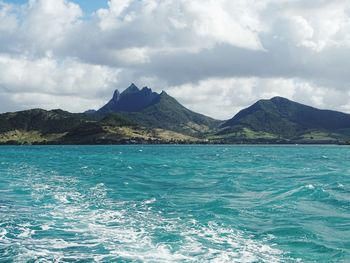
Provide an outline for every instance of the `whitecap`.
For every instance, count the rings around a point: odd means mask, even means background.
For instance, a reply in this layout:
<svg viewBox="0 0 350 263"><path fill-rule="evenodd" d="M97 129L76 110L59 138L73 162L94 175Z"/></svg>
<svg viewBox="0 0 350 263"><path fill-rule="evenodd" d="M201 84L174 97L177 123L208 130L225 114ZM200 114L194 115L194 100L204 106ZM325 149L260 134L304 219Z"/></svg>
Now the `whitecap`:
<svg viewBox="0 0 350 263"><path fill-rule="evenodd" d="M156 202L156 198L152 198L148 200L146 200L145 199L144 204L151 204L155 202Z"/></svg>
<svg viewBox="0 0 350 263"><path fill-rule="evenodd" d="M69 202L65 193L56 193L55 195L54 193L54 198L57 200L62 203L69 203Z"/></svg>
<svg viewBox="0 0 350 263"><path fill-rule="evenodd" d="M311 190L315 189L315 186L313 184L309 184L305 186L307 187L306 188Z"/></svg>
<svg viewBox="0 0 350 263"><path fill-rule="evenodd" d="M338 183L337 186L339 188L343 189L345 187L342 183Z"/></svg>
<svg viewBox="0 0 350 263"><path fill-rule="evenodd" d="M35 231L28 228L21 228L21 231L23 231L19 234L18 235L19 238L27 238L34 234L35 232Z"/></svg>
<svg viewBox="0 0 350 263"><path fill-rule="evenodd" d="M0 231L0 240L2 240L6 235L8 233L6 229L5 228L1 228Z"/></svg>
<svg viewBox="0 0 350 263"><path fill-rule="evenodd" d="M45 231L49 230L50 228L51 227L47 224L43 224L42 226L41 224L41 229Z"/></svg>
<svg viewBox="0 0 350 263"><path fill-rule="evenodd" d="M34 238L29 227L23 227L20 238L16 241L20 246L18 261L25 261L40 257L48 261L59 261L63 258L70 258L77 261L89 258L97 258L101 261L113 259L121 259L127 261L163 262L195 261L212 262L275 262L282 261L283 252L271 246L269 241L258 241L239 230L213 223L203 224L194 220L184 220L175 214L159 211L155 209L149 210L151 204L158 202L155 197L141 201L118 201L109 199L107 195L107 187L102 183L89 187L82 182L66 177L55 176L49 179L39 176L35 179L51 188L46 193L60 202L45 207L46 213L45 218L50 218L50 221L41 222L41 230L64 231L75 239ZM159 242L155 240L156 233L171 233L177 236L180 241L173 247L169 244ZM108 252L107 256L99 253L88 248L101 245ZM73 247L76 249L70 255L64 255L64 249ZM79 202L70 202L72 196L79 198ZM31 189L35 192L40 192L40 189Z"/></svg>

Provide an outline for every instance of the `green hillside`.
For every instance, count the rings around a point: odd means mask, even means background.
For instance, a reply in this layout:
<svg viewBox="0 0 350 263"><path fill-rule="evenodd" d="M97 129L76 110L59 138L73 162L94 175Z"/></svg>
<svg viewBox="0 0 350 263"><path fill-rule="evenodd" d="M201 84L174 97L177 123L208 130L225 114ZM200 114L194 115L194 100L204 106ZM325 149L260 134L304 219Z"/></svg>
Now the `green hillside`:
<svg viewBox="0 0 350 263"><path fill-rule="evenodd" d="M114 97L104 109L108 109L107 114L100 111L89 111L84 114L75 114L60 110L53 110L49 111L38 109L0 114L0 144L94 144L167 143L258 143L262 144L277 143L325 144L346 144L350 142L350 115L340 112L318 109L278 97L267 100L261 100L241 111L225 123L191 111L183 106L165 92L158 94L147 88L140 90L135 86L131 86L123 96L116 91ZM142 93L148 98L140 104L143 105L139 111L133 111L140 105L127 106L128 99L135 103L143 100ZM110 111L122 107L133 110L131 111ZM119 98L124 96L123 101Z"/></svg>
<svg viewBox="0 0 350 263"><path fill-rule="evenodd" d="M221 138L227 141L261 141L309 143L335 143L349 140L350 122L350 114L327 110L321 110L279 97L276 97L269 100L261 100L249 107L241 111L231 119L221 125L221 130L216 134L216 138Z"/></svg>
<svg viewBox="0 0 350 263"><path fill-rule="evenodd" d="M146 127L155 128L159 128L179 132L190 135L200 136L201 137L215 129L221 122L206 116L191 111L183 106L176 100L163 91L161 94L158 102L146 108L139 112L123 113L123 115L128 117L129 119Z"/></svg>
<svg viewBox="0 0 350 263"><path fill-rule="evenodd" d="M112 113L116 113L142 126L150 128L159 128L183 133L189 135L202 137L209 132L212 132L221 122L200 114L191 111L180 104L177 100L170 96L164 91L159 94L146 87L142 88L141 90L132 83L126 90L121 93L117 90L115 91L111 100L94 114L102 117Z"/></svg>

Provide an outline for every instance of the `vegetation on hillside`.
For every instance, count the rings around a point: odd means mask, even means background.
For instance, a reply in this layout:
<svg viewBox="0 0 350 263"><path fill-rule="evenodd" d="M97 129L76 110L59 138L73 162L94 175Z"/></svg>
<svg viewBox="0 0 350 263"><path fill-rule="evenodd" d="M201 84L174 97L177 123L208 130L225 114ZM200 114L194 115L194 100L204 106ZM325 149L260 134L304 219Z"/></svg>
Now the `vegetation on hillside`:
<svg viewBox="0 0 350 263"><path fill-rule="evenodd" d="M346 144L350 142L350 115L343 113L318 109L277 97L270 100L262 100L243 110L231 119L225 122L219 121L191 111L183 106L173 98L163 91L156 102L136 112L110 112L105 114L90 111L84 114L75 114L60 110L53 110L49 111L38 109L9 113L0 114L0 144L117 144L140 143L301 143L305 144L320 143L335 143ZM134 92L140 92L137 88L133 87L127 93L129 97Z"/></svg>

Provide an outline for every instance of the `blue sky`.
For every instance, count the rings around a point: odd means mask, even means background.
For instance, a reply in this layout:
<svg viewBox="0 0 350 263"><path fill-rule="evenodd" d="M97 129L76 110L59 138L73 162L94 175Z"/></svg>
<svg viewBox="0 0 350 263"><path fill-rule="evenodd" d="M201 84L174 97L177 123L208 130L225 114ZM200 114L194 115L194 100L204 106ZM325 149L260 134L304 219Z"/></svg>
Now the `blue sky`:
<svg viewBox="0 0 350 263"><path fill-rule="evenodd" d="M72 2L78 3L83 10L87 13L90 13L100 8L106 8L108 5L108 0L73 0ZM23 4L29 2L26 0L5 0L4 2L10 3Z"/></svg>

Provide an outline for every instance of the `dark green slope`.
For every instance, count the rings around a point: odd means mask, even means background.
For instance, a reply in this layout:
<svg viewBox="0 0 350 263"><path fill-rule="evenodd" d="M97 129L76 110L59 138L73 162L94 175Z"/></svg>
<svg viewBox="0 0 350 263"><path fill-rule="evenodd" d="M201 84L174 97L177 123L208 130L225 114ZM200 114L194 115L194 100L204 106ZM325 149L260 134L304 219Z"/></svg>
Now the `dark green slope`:
<svg viewBox="0 0 350 263"><path fill-rule="evenodd" d="M40 109L31 110L9 113L0 114L0 144L118 144L141 143L193 143L199 140L196 138L164 129L154 129L145 127L141 124L135 122L124 115L116 113L110 113L102 117L89 114L75 114L59 110L48 111Z"/></svg>
<svg viewBox="0 0 350 263"><path fill-rule="evenodd" d="M252 136L264 137L273 140L294 140L298 141L309 140L322 140L326 141L347 140L350 128L350 114L327 110L321 110L279 97L276 97L269 100L261 100L249 107L241 111L231 119L224 123L221 127L220 135L231 134L236 137L243 136L244 138L244 133L251 132Z"/></svg>
<svg viewBox="0 0 350 263"><path fill-rule="evenodd" d="M60 110L54 110L48 111L40 109L34 109L30 110L16 112L0 114L0 144L32 144L39 143L37 144L58 143L63 136L69 131L81 125L87 121L88 117L82 114L75 114Z"/></svg>
<svg viewBox="0 0 350 263"><path fill-rule="evenodd" d="M54 110L48 111L40 109L33 109L31 110L21 111L17 112L0 114L0 133L3 133L15 130L28 131L39 131L44 134L53 133L61 133L71 129L79 125L84 121L80 114L74 114L61 110Z"/></svg>
<svg viewBox="0 0 350 263"><path fill-rule="evenodd" d="M110 113L100 120L98 121L89 121L82 124L69 131L60 139L59 143L66 144L124 144L145 143L149 144L170 143L194 143L199 141L197 138L165 129L153 128L146 127L139 123L133 121L124 115L119 113Z"/></svg>
<svg viewBox="0 0 350 263"><path fill-rule="evenodd" d="M164 91L160 94L157 93L146 87L140 90L132 83L126 90L121 93L117 90L115 91L112 99L105 105L95 113L95 116L104 116L110 113L119 113L137 124L150 128L160 128L183 133L190 135L202 136L204 134L214 130L221 122L200 114L191 111L180 104L177 100L170 96Z"/></svg>
<svg viewBox="0 0 350 263"><path fill-rule="evenodd" d="M80 114L75 114L60 110L53 110L49 111L38 109L9 113L0 114L0 144L29 144L38 143L43 144L47 143L68 144L89 144L143 142L157 143L180 142L194 142L216 128L220 122L203 115L190 111L164 92L160 94L154 92L146 87L140 90L134 85L132 85L121 94L116 90L112 99L98 111L90 111Z"/></svg>
<svg viewBox="0 0 350 263"><path fill-rule="evenodd" d="M121 93L116 89L111 100L105 105L96 112L99 114L104 114L116 112L136 112L140 111L149 106L155 103L159 100L160 95L150 89L145 87L140 90L136 85L132 83L128 88Z"/></svg>
<svg viewBox="0 0 350 263"><path fill-rule="evenodd" d="M261 100L249 107L241 111L231 119L224 123L191 111L183 106L165 92L158 94L148 89L139 90L133 86L125 94L123 100L114 101L112 106L123 107L127 104L126 98L133 98L133 103L141 99L144 103L141 110L134 112L128 112L122 111L105 113L97 112L90 112L86 114L75 114L60 110L53 110L49 111L38 109L0 114L0 144L113 144L136 143L241 143L343 143L350 142L350 115L335 111L321 110L278 97L267 100ZM139 95L143 92L148 95L152 94L152 103L148 104L150 96L144 101Z"/></svg>
<svg viewBox="0 0 350 263"><path fill-rule="evenodd" d="M175 99L163 91L159 96L158 101L152 105L138 112L126 113L122 114L137 123L150 128L160 128L188 134L205 134L215 129L222 122L194 112L184 107Z"/></svg>

